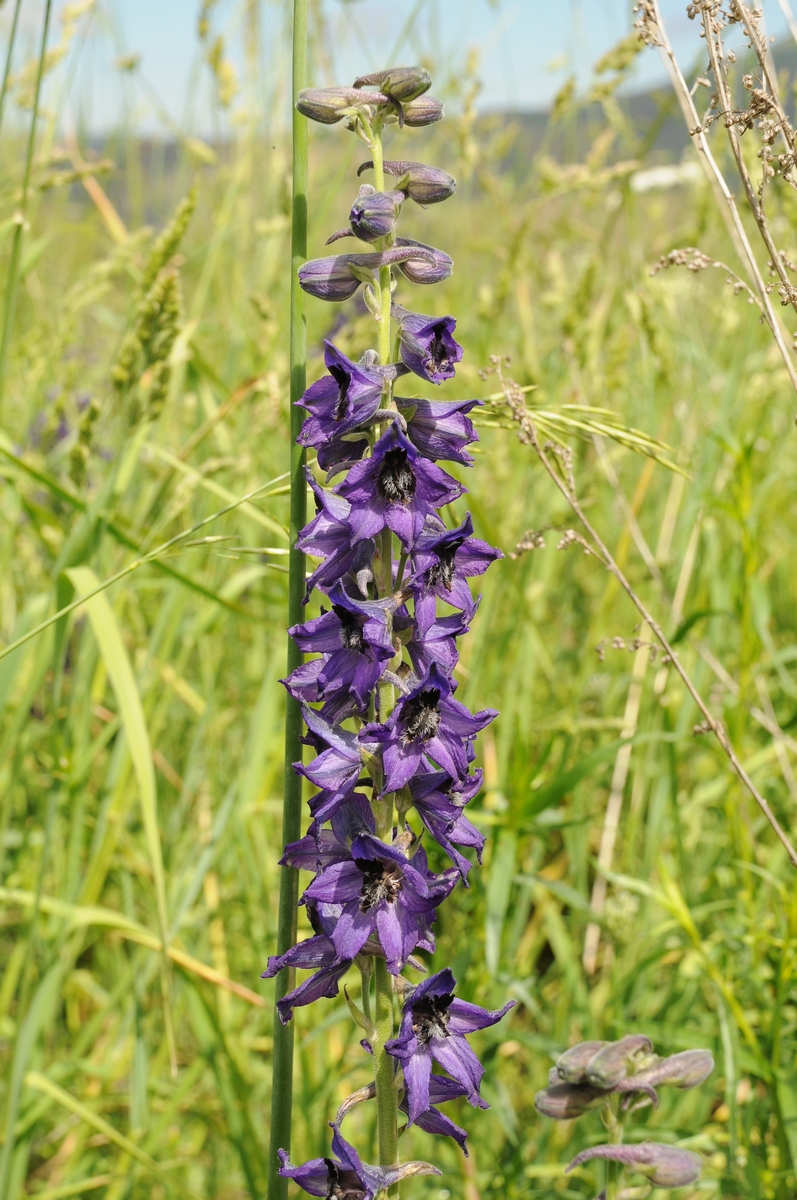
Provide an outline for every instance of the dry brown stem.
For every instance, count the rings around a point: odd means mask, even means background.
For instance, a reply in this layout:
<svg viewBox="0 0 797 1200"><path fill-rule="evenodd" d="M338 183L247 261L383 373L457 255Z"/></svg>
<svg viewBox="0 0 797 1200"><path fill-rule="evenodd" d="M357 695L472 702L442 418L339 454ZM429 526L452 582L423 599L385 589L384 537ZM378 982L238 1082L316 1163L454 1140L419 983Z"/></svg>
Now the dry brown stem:
<svg viewBox="0 0 797 1200"><path fill-rule="evenodd" d="M668 38L657 0L643 0L636 7L640 37L659 50L692 138L710 182L720 204L720 210L740 258L748 272L764 318L774 338L793 387L797 393L797 370L793 361L786 333L770 299L770 290L763 277L733 195L712 153L703 123L699 116L690 91ZM731 124L728 130L737 166L744 171L742 181L748 201L752 195L754 217L763 237L765 226L767 235L765 239L768 249L771 235L742 156L735 127ZM709 53L719 88L725 89L720 95L721 109L730 116L731 111L725 78L719 65L711 14L700 4L704 21L712 33L707 33ZM772 242L772 267L780 273L785 270L779 253ZM781 285L791 287L791 283L781 277ZM788 292L786 303L792 302Z"/></svg>
<svg viewBox="0 0 797 1200"><path fill-rule="evenodd" d="M662 648L665 657L679 676L703 717L700 728L713 733L731 768L752 797L782 844L793 866L797 868L797 853L777 819L765 797L761 794L741 762L721 721L714 716L683 665L675 649L666 636L662 627L639 596L584 511L579 500L573 473L570 450L556 443L541 444L533 420L526 407L523 394L513 380L504 375L500 358L494 356L491 361L501 384L510 414L518 426L519 441L532 447L542 465L580 522L588 537L574 535L571 540L580 544L616 578Z"/></svg>

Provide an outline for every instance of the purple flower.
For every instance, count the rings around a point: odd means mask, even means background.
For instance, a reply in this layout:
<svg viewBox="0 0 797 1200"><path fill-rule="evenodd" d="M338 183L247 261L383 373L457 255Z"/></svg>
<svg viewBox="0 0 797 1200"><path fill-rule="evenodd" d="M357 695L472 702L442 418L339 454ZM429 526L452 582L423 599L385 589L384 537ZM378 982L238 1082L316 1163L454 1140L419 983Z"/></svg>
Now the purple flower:
<svg viewBox="0 0 797 1200"><path fill-rule="evenodd" d="M455 848L461 846L475 849L480 863L484 844L484 837L462 812L462 805L455 802L462 797L455 790L456 786L445 772L431 771L413 776L409 783L413 806L428 832L444 850L455 864L467 887L467 876L473 864ZM481 772L477 772L468 778L467 785L474 796L481 783Z"/></svg>
<svg viewBox="0 0 797 1200"><path fill-rule="evenodd" d="M394 304L392 314L399 324L400 338L400 356L404 364L413 372L428 381L439 384L455 375L455 364L461 360L463 351L452 335L457 323L454 317L446 316L437 318L414 313Z"/></svg>
<svg viewBox="0 0 797 1200"><path fill-rule="evenodd" d="M405 546L410 548L420 534L426 519L435 516L435 509L456 500L466 490L449 475L423 458L395 422L377 442L370 458L353 466L346 480L336 486L335 492L351 504L349 518L353 542L374 537L387 527L399 536Z"/></svg>
<svg viewBox="0 0 797 1200"><path fill-rule="evenodd" d="M467 1132L439 1110L436 1105L459 1098L467 1094L466 1088L456 1080L443 1076L432 1074L429 1081L429 1091L430 1107L416 1118L415 1124L430 1134L452 1137L459 1145L467 1157L468 1153L466 1142ZM405 1115L409 1116L409 1100L406 1092L398 1106Z"/></svg>
<svg viewBox="0 0 797 1200"><path fill-rule="evenodd" d="M280 1166L279 1175L293 1180L309 1194L331 1200L374 1200L379 1193L405 1178L416 1175L441 1175L440 1171L428 1163L410 1162L392 1167L381 1167L363 1163L356 1151L343 1137L339 1130L333 1127L332 1152L336 1157L313 1159L298 1167L291 1166L286 1150L279 1150Z"/></svg>
<svg viewBox="0 0 797 1200"><path fill-rule="evenodd" d="M304 603L308 601L312 589L316 587L323 591L328 590L349 573L355 578L361 593L366 594L367 585L371 578L371 560L374 550L373 541L365 539L353 544L350 520L351 507L348 501L318 485L310 470L306 468L306 478L315 496L317 514L301 532L297 540L297 546L303 553L324 559L308 579Z"/></svg>
<svg viewBox="0 0 797 1200"><path fill-rule="evenodd" d="M325 363L329 373L310 386L297 403L311 414L304 422L298 441L301 445L313 447L322 445L335 436L345 435L370 418L378 408L385 383L384 372L371 365L355 364L343 354L329 341L325 341Z"/></svg>
<svg viewBox="0 0 797 1200"><path fill-rule="evenodd" d="M472 456L463 449L466 445L479 440L472 422L465 414L481 402L474 400L439 402L399 397L393 397L406 427L406 435L423 457L433 460L448 460L471 466L473 462ZM326 471L328 480L361 460L368 447L367 435L364 431L358 440L351 431L342 429L319 446L318 465ZM403 364L392 364L388 367L399 374L408 370ZM362 419L363 425L372 423L379 416L376 411L371 417Z"/></svg>
<svg viewBox="0 0 797 1200"><path fill-rule="evenodd" d="M468 466L473 465L473 457L464 450L464 446L480 440L472 422L465 414L483 402L475 400L439 402L435 401L395 397L395 403L407 422L407 435L423 456L433 460L444 460L455 461Z"/></svg>
<svg viewBox="0 0 797 1200"><path fill-rule="evenodd" d="M473 715L452 696L454 684L435 662L428 672L406 695L400 698L392 714L383 725L370 725L365 728L370 739L383 744L384 794L395 791L407 784L423 765L427 756L445 770L454 779L467 775L470 747L475 735L497 716L496 710L487 709Z"/></svg>
<svg viewBox="0 0 797 1200"><path fill-rule="evenodd" d="M436 522L428 522L412 548L412 563L415 583L418 589L416 600L416 619L425 624L435 612L434 597L439 597L452 606L464 611L470 611L473 603L467 579L484 573L492 562L504 557L501 551L472 536L473 528L471 517L468 513L462 524L454 529L444 529Z"/></svg>
<svg viewBox="0 0 797 1200"><path fill-rule="evenodd" d="M493 1012L455 998L453 994L456 982L451 971L446 968L419 984L405 1002L400 1030L397 1037L386 1042L385 1049L401 1062L407 1091L409 1124L414 1123L430 1106L430 1086L432 1059L436 1060L464 1089L469 1102L474 1106L488 1107L478 1094L484 1069L466 1040L466 1035L496 1024L516 1002L510 1000L502 1009Z"/></svg>
<svg viewBox="0 0 797 1200"><path fill-rule="evenodd" d="M452 889L456 881L456 872L448 871L436 876L429 873L425 852L420 847L410 861L401 847L384 843L371 834L360 834L351 842L351 860L332 864L325 868L305 891L302 901L317 903L322 919L328 906L334 906L335 923L329 934L340 957L353 958L375 932L384 950L389 972L398 974L417 945L426 948L431 944L428 939L436 908Z"/></svg>
<svg viewBox="0 0 797 1200"><path fill-rule="evenodd" d="M451 674L458 661L458 653L455 639L467 633L478 604L474 603L469 613L458 613L432 620L429 624L421 626L418 621L410 621L407 614L407 620L410 626L410 636L404 643L416 674L423 677L432 663L436 662L447 674ZM397 619L393 625L400 632L402 622Z"/></svg>
<svg viewBox="0 0 797 1200"><path fill-rule="evenodd" d="M294 1008L304 1006L322 997L333 998L338 994L340 980L352 964L350 959L343 959L338 956L333 944L327 936L319 934L299 943L283 955L271 957L261 978L271 978L285 967L312 969L315 973L277 1002L278 1013L282 1023L287 1024L292 1018Z"/></svg>
<svg viewBox="0 0 797 1200"><path fill-rule="evenodd" d="M321 805L317 805L314 815L319 822L328 819L336 804L342 803L354 790L358 782L363 765L362 753L363 745L357 735L326 721L322 715L307 706L303 706L303 717L311 735L311 742L319 752L313 761L306 766L300 762L293 764L295 770L321 789L327 805L322 812ZM310 805L320 800L320 796L316 796Z"/></svg>
<svg viewBox="0 0 797 1200"><path fill-rule="evenodd" d="M395 654L387 622L389 612L395 601L359 601L350 597L339 582L329 592L332 610L293 628L288 631L303 653L321 653L322 659L301 666L284 682L290 692L303 698L329 701L334 709L342 702L346 712L350 701L359 712L367 709L372 691L383 673L388 662ZM312 677L316 694L307 697L308 668L320 667Z"/></svg>

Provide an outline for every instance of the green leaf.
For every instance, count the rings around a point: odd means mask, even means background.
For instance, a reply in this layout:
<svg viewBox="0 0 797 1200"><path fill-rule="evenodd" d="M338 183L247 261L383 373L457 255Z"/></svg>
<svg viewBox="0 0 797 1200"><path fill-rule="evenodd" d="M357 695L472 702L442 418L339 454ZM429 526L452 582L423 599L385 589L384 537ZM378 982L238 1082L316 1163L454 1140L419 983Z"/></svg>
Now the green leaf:
<svg viewBox="0 0 797 1200"><path fill-rule="evenodd" d="M164 973L167 969L168 919L165 878L158 819L155 770L146 722L137 685L116 618L105 594L99 592L86 601L86 608L119 708L119 712L138 785L145 838L153 874L160 937L163 948ZM81 566L65 571L79 597L87 595L101 586L99 579L89 567ZM171 1042L171 1020L168 983L165 975L164 1007L167 1035Z"/></svg>
<svg viewBox="0 0 797 1200"><path fill-rule="evenodd" d="M138 688L116 618L106 596L99 592L86 602L86 609L119 706L120 715L139 788L143 825L153 873L161 937L165 945L168 926L165 879L158 821L155 771L147 728ZM69 569L66 573L79 596L86 595L101 586L95 572L86 566Z"/></svg>
<svg viewBox="0 0 797 1200"><path fill-rule="evenodd" d="M485 955L487 968L492 976L496 973L500 958L500 949L503 927L509 903L510 893L514 875L517 851L517 838L516 833L505 828L499 835L490 866L490 872L486 890Z"/></svg>
<svg viewBox="0 0 797 1200"><path fill-rule="evenodd" d="M722 616L731 617L734 615L727 610L715 609L705 609L693 612L686 617L678 627L673 635L669 640L671 645L675 645L683 640L699 620L714 616Z"/></svg>
<svg viewBox="0 0 797 1200"><path fill-rule="evenodd" d="M583 758L573 767L568 770L559 769L552 779L533 792L529 801L524 807L522 817L526 821L555 804L598 767L614 758L619 748L627 743L629 739L620 739L594 750Z"/></svg>

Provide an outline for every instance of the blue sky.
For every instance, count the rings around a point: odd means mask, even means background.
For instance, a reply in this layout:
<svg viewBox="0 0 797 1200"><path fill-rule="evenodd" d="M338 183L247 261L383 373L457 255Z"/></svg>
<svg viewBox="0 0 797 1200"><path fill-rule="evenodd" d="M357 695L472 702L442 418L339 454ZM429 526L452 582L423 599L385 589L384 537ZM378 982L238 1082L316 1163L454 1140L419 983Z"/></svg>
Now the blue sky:
<svg viewBox="0 0 797 1200"><path fill-rule="evenodd" d="M443 74L465 61L469 51L478 50L478 73L483 85L478 104L482 109L545 107L571 72L585 85L593 62L632 27L632 0L323 0L325 22L317 36L322 58L314 82L348 81L353 75L384 65L395 46L399 62L408 62L422 52L438 63ZM96 0L96 9L79 38L79 55L52 80L47 100L66 104L68 118L89 132L102 132L115 122L126 103L136 125L144 132L167 132L168 121L192 124L196 133L209 133L208 72L201 67L196 29L199 0ZM287 74L285 30L287 0L215 0L212 16L214 33L222 33L239 74L243 71L247 9L258 3L262 48L258 93L265 104L284 97ZM701 52L697 24L687 19L685 0L660 0L671 39L685 66L692 66ZM45 0L23 0L18 66L32 54ZM638 58L634 81L643 86L665 78L656 52L648 50ZM122 76L113 65L122 53L140 55L143 87ZM785 27L777 0L764 0L769 32L783 36ZM51 43L58 42L66 0L56 0ZM0 36L6 41L12 6L9 1L0 14ZM408 36L400 36L408 23L412 24ZM154 96L163 110L155 113Z"/></svg>

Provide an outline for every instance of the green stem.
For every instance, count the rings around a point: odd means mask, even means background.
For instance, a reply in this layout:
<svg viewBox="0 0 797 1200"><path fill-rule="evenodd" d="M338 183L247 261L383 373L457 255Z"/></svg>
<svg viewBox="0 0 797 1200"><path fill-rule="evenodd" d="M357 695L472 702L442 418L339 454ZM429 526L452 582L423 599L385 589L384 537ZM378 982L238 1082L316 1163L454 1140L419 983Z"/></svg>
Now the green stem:
<svg viewBox="0 0 797 1200"><path fill-rule="evenodd" d="M385 1043L393 1036L393 997L392 980L384 960L377 958L375 962L375 1021L376 1033L372 1045L375 1068L379 1161L381 1165L392 1165L398 1162L397 1105L393 1059L385 1050Z"/></svg>
<svg viewBox="0 0 797 1200"><path fill-rule="evenodd" d="M302 423L301 411L295 404L306 389L306 323L304 294L298 285L298 270L307 257L308 124L294 106L299 91L307 86L307 0L293 0L293 63L292 67L293 121L293 175L290 308L290 475L291 479L288 626L300 623L305 585L305 557L296 547L297 536L306 522L307 490L304 473L305 451L296 442ZM275 1009L272 1078L271 1132L268 1177L268 1200L286 1200L288 1180L278 1176L278 1149L290 1150L293 1067L293 1022L282 1026ZM302 718L299 701L286 697L285 762L282 844L296 840L301 836L302 783L291 764L301 759ZM299 871L288 867L281 868L277 940L277 954L284 954L296 941ZM276 1001L294 987L293 971L285 969L276 977ZM288 638L287 669L290 674L302 661L302 656L292 639Z"/></svg>
<svg viewBox="0 0 797 1200"><path fill-rule="evenodd" d="M0 127L1 129L10 73L22 0L16 0L10 33L2 84L0 88Z"/></svg>
<svg viewBox="0 0 797 1200"><path fill-rule="evenodd" d="M398 1162L398 1107L395 1083L394 1061L384 1048L387 1041L393 1034L393 994L392 979L383 960L375 959L375 1020L376 1034L373 1045L376 1091L379 1160L381 1165L392 1165ZM383 266L379 272L380 316L378 320L378 348L380 364L387 365L391 359L391 269ZM377 588L380 597L388 595L393 591L393 536L390 529L385 528L377 542L381 567ZM379 836L387 841L392 835L394 805L392 794L374 803ZM381 123L376 122L371 137L376 191L385 191ZM385 722L395 706L395 688L382 680L379 685L379 719ZM380 406L388 411L393 408L392 385L385 388ZM389 1190L391 1195L398 1195L396 1187Z"/></svg>
<svg viewBox="0 0 797 1200"><path fill-rule="evenodd" d="M5 297L5 309L0 350L0 415L4 396L8 349L14 320L22 242L28 205L29 188L41 89L46 57L46 50L52 6L52 0L47 0L39 56L34 101L28 140L20 206L17 223L14 230ZM10 49L8 62L10 65ZM5 79L3 97L5 93Z"/></svg>
<svg viewBox="0 0 797 1200"><path fill-rule="evenodd" d="M616 1200L623 1169L622 1164L606 1160L606 1200ZM609 1132L609 1143L617 1146L623 1142L624 1130L623 1120L614 1107L610 1107L608 1111L607 1127Z"/></svg>

